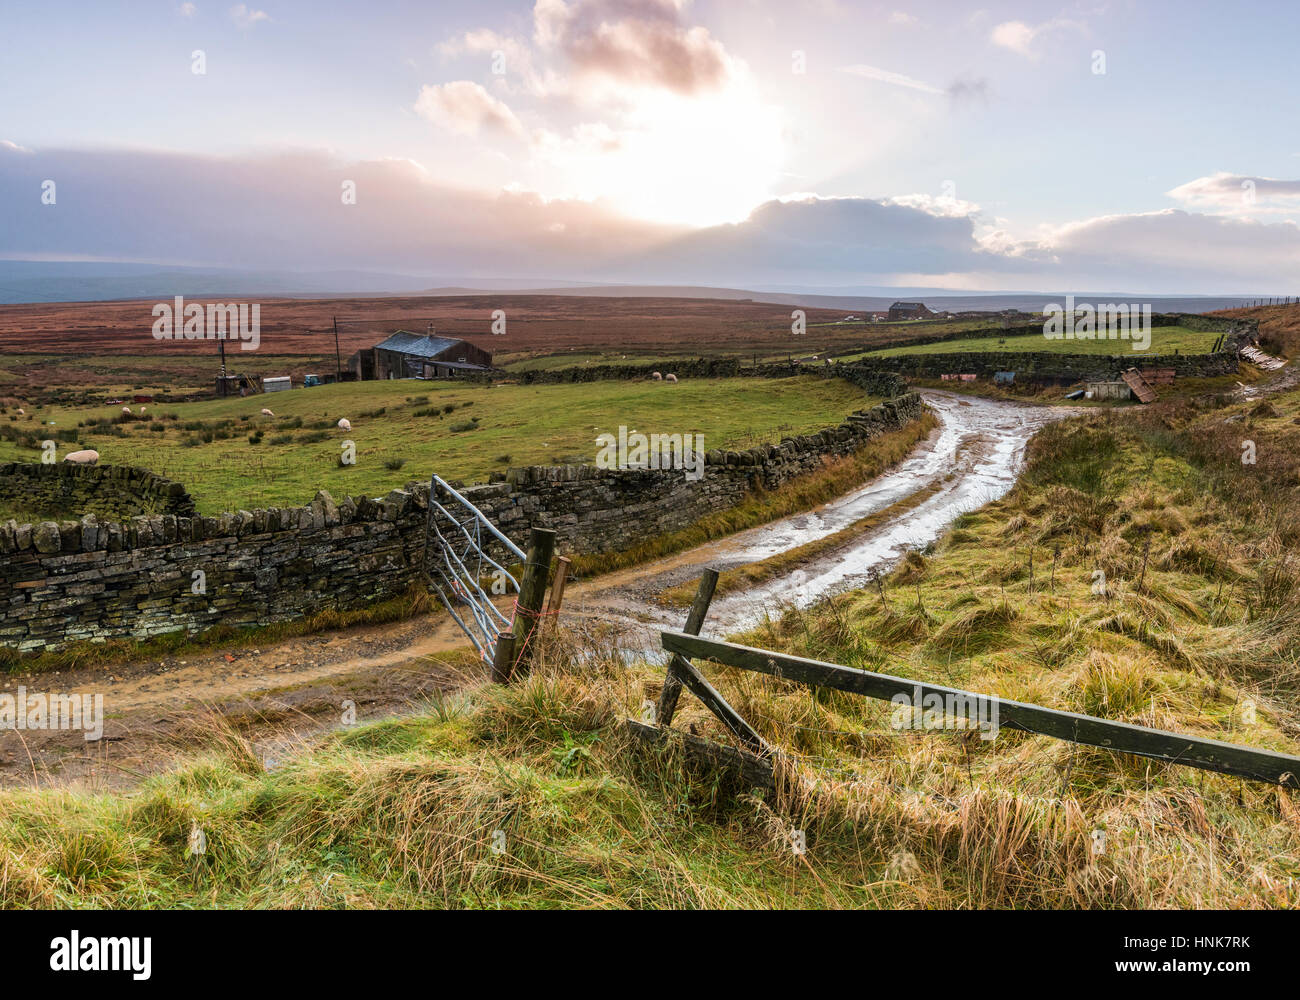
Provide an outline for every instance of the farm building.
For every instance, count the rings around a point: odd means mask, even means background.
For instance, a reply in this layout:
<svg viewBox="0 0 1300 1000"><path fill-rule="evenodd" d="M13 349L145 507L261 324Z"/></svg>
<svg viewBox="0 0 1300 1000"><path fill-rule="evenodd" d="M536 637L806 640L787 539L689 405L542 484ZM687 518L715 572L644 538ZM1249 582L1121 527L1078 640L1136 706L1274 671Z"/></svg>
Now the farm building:
<svg viewBox="0 0 1300 1000"><path fill-rule="evenodd" d="M464 340L436 336L432 332L423 335L398 330L375 347L357 351L349 360L348 367L360 380L379 380L399 378L439 378L458 377L491 370L492 354Z"/></svg>
<svg viewBox="0 0 1300 1000"><path fill-rule="evenodd" d="M1086 389L1089 398L1097 400L1128 400L1132 398L1132 391L1128 384L1122 381L1109 381L1105 382L1088 382Z"/></svg>
<svg viewBox="0 0 1300 1000"><path fill-rule="evenodd" d="M935 314L922 303L918 302L905 302L899 301L892 304L889 308L887 316L889 321L900 321L932 318Z"/></svg>

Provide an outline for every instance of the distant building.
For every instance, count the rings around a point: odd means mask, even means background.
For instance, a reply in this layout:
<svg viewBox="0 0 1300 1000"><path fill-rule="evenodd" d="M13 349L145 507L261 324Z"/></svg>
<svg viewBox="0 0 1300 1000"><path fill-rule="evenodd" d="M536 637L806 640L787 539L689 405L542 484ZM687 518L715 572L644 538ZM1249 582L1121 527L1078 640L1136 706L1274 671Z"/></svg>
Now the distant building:
<svg viewBox="0 0 1300 1000"><path fill-rule="evenodd" d="M922 303L918 302L899 302L892 303L888 311L887 317L889 321L898 321L924 319L932 318L935 314Z"/></svg>
<svg viewBox="0 0 1300 1000"><path fill-rule="evenodd" d="M379 380L403 378L450 378L491 370L492 354L465 340L436 336L431 332L423 335L399 330L373 347L359 350L349 359L348 367L360 380Z"/></svg>

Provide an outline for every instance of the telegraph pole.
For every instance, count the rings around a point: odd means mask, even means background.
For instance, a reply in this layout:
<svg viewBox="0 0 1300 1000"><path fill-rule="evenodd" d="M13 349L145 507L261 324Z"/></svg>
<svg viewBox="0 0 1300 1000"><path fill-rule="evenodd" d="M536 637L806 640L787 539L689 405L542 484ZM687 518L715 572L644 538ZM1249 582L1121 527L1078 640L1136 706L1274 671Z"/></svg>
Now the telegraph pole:
<svg viewBox="0 0 1300 1000"><path fill-rule="evenodd" d="M336 382L341 382L341 358L339 346L337 320L336 315L333 319L333 324L334 336L336 344Z"/></svg>
<svg viewBox="0 0 1300 1000"><path fill-rule="evenodd" d="M218 394L223 397L227 395L227 388L226 375L227 373L224 349L224 338L218 338L217 341L219 347L220 363L219 376L218 383L219 387Z"/></svg>

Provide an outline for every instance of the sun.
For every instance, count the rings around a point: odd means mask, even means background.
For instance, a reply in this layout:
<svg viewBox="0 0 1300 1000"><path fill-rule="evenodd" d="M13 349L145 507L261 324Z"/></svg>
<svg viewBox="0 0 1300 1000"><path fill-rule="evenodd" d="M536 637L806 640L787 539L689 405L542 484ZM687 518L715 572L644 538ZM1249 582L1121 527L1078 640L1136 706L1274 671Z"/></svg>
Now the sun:
<svg viewBox="0 0 1300 1000"><path fill-rule="evenodd" d="M757 205L772 197L786 157L779 117L749 92L732 89L712 95L687 97L656 92L641 93L615 128L605 128L549 151L552 164L562 170L564 196L604 200L628 217L659 223L703 227L743 221Z"/></svg>

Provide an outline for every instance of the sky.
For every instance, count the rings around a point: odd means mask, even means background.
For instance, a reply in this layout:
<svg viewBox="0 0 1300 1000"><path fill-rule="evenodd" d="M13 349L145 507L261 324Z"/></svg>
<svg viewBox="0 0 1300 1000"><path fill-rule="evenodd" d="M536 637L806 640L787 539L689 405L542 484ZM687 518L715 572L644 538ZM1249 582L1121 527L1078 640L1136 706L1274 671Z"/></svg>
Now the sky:
<svg viewBox="0 0 1300 1000"><path fill-rule="evenodd" d="M443 276L775 287L931 286L958 289L1234 294L1300 294L1300 5L1286 0L1242 2L951 3L746 0L563 0L460 2L69 3L55 1L6 9L0 45L0 259L125 261L211 267L369 270Z"/></svg>

